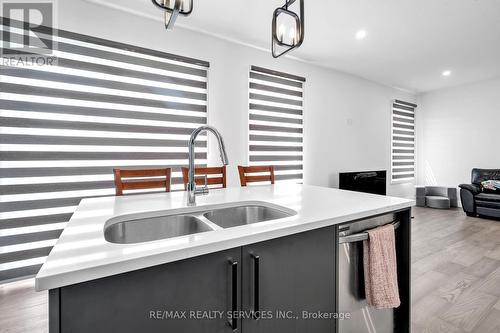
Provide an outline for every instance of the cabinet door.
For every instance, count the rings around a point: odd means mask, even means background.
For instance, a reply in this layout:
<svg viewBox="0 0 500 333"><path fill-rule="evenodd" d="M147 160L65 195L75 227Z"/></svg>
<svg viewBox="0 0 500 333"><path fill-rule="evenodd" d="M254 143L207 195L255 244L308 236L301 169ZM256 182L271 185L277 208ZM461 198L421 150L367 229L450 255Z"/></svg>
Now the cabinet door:
<svg viewBox="0 0 500 333"><path fill-rule="evenodd" d="M130 333L144 332L155 333L204 332L208 333L232 331L231 323L235 328L240 328L240 322L227 322L227 311L239 308L241 288L240 260L241 248L229 250L136 271L61 288L60 295L60 333L107 333L111 332ZM206 311L193 314L191 311Z"/></svg>
<svg viewBox="0 0 500 333"><path fill-rule="evenodd" d="M333 314L336 310L335 283L335 238L334 226L315 230L251 245L244 247L242 253L243 266L242 275L242 311L260 311L260 319L244 319L242 323L244 333L288 333L293 332L330 333L335 332L335 322L334 318L326 319L312 318L319 313ZM303 312L312 317L303 317Z"/></svg>

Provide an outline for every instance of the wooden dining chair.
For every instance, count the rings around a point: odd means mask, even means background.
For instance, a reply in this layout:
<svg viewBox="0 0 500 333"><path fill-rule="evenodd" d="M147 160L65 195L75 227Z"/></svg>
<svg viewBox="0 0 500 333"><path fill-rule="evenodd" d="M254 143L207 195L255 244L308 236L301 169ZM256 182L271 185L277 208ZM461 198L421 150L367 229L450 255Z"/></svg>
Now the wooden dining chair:
<svg viewBox="0 0 500 333"><path fill-rule="evenodd" d="M257 182L261 182L270 181L271 185L275 183L274 166L238 166L239 173L241 186L247 186L248 183ZM268 173L265 175L256 175L252 176L253 173Z"/></svg>
<svg viewBox="0 0 500 333"><path fill-rule="evenodd" d="M205 185L205 178L206 176L207 185L220 185L221 188L226 188L226 165L221 167L195 167L195 181L196 185ZM187 190L188 178L189 169L186 167L182 167L181 170L182 170L183 180L185 190ZM208 178L208 175L219 175L216 177L212 177ZM198 176L205 176L203 177L196 177Z"/></svg>
<svg viewBox="0 0 500 333"><path fill-rule="evenodd" d="M116 193L117 197L123 195L123 190L155 189L153 188L165 188L165 192L170 192L171 186L171 168L163 168L161 169L114 169L114 176Z"/></svg>

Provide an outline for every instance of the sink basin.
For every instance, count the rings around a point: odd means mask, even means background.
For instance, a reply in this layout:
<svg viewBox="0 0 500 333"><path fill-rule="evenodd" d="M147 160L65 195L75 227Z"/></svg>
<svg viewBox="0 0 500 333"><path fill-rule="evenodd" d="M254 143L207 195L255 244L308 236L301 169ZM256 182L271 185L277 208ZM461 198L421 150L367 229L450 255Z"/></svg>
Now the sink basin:
<svg viewBox="0 0 500 333"><path fill-rule="evenodd" d="M118 244L129 244L146 242L219 230L232 227L279 219L298 214L291 209L260 201L249 201L204 207L196 207L173 211L146 212L136 214L116 216L105 223L104 230L104 237L107 242Z"/></svg>
<svg viewBox="0 0 500 333"><path fill-rule="evenodd" d="M214 230L202 221L194 216L188 215L171 215L169 216L162 216L138 219L119 222L107 226L104 230L104 234L105 238L108 242L122 244L138 243L192 234Z"/></svg>
<svg viewBox="0 0 500 333"><path fill-rule="evenodd" d="M261 205L246 205L244 206L240 206L227 208L215 209L204 213L203 216L210 221L223 228L226 228L244 225L273 220L292 216L292 214L273 208Z"/></svg>

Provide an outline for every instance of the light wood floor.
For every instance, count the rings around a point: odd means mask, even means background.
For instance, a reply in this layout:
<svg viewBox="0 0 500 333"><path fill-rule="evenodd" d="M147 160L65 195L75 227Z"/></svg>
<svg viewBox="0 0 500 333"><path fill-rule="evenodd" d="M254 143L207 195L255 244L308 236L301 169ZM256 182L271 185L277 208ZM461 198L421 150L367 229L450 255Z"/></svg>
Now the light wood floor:
<svg viewBox="0 0 500 333"><path fill-rule="evenodd" d="M31 279L0 285L0 333L48 333L48 292L34 292L34 279Z"/></svg>
<svg viewBox="0 0 500 333"><path fill-rule="evenodd" d="M466 332L481 333L489 333L500 332L500 221L495 221L476 218L469 218L460 210L437 210L415 207L413 225L413 254L412 263L413 279L412 294L413 298L412 325L414 333L462 333ZM0 285L0 333L47 333L47 292L37 293L33 291L33 279Z"/></svg>
<svg viewBox="0 0 500 333"><path fill-rule="evenodd" d="M448 333L463 332L486 333L500 332L500 221L466 217L462 210L436 210L424 208L414 208L412 259L412 310L413 332L418 333L444 332Z"/></svg>

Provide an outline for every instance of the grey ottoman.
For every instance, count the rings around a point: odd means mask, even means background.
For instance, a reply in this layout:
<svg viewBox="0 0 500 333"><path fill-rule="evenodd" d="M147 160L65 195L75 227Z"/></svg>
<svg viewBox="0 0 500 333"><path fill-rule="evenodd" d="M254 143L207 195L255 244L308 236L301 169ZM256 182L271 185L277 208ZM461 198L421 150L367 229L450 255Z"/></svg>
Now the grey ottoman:
<svg viewBox="0 0 500 333"><path fill-rule="evenodd" d="M427 207L441 209L448 209L451 207L458 207L457 192L456 188L452 188L439 186L427 186L425 187L416 187L416 196L417 206Z"/></svg>
<svg viewBox="0 0 500 333"><path fill-rule="evenodd" d="M446 197L436 196L426 196L425 199L425 206L427 207L441 209L447 209L451 208L450 199Z"/></svg>

